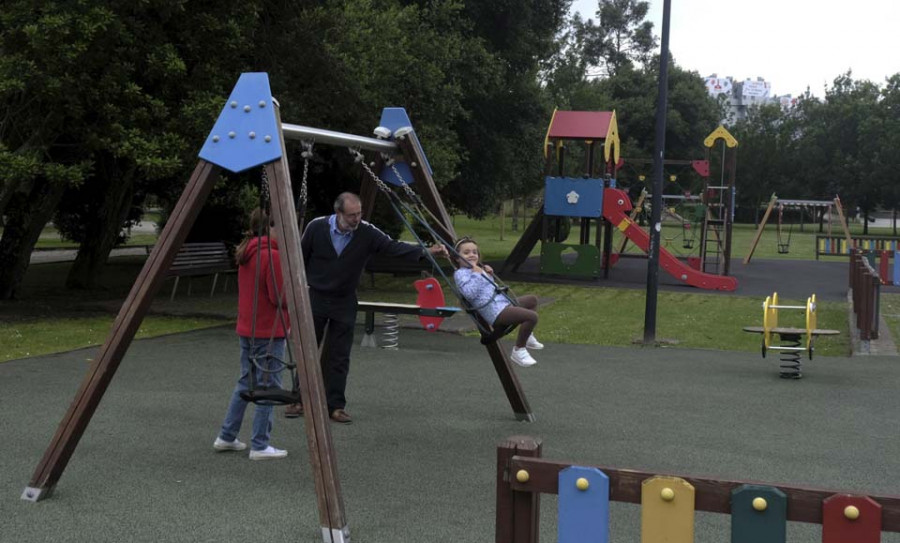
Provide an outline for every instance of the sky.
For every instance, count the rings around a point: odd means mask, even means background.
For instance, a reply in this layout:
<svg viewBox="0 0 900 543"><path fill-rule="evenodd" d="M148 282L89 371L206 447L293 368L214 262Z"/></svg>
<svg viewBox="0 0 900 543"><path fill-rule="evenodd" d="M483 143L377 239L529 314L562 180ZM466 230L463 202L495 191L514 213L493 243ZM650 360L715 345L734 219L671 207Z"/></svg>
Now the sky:
<svg viewBox="0 0 900 543"><path fill-rule="evenodd" d="M813 95L823 98L825 86L831 87L835 78L851 68L853 80L867 79L882 87L886 78L900 71L900 57L897 39L900 34L900 0L855 0L845 4L834 2L787 0L671 0L669 49L679 67L697 72L704 77L714 74L740 81L760 77L771 83L771 95L801 95L808 87ZM650 0L649 20L654 23L654 34L661 38L663 0ZM595 18L598 0L573 0L572 11L581 13L582 18Z"/></svg>

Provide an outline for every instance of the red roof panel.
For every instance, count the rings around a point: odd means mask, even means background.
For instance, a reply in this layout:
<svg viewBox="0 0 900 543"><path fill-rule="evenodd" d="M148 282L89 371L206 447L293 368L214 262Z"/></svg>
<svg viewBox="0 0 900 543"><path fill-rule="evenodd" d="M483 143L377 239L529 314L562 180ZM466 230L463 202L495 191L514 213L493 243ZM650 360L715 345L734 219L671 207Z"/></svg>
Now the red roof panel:
<svg viewBox="0 0 900 543"><path fill-rule="evenodd" d="M557 111L552 121L548 134L548 138L572 139L603 139L607 137L611 120L614 112L578 111Z"/></svg>

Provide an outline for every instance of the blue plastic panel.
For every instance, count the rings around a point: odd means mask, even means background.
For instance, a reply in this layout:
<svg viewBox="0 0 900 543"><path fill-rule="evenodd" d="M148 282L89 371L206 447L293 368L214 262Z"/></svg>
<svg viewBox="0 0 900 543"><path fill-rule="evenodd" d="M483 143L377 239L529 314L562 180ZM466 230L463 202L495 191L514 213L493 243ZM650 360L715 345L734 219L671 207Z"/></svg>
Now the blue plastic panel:
<svg viewBox="0 0 900 543"><path fill-rule="evenodd" d="M200 158L233 172L238 172L280 159L282 155L281 136L272 99L267 73L244 73L240 77L199 154Z"/></svg>
<svg viewBox="0 0 900 543"><path fill-rule="evenodd" d="M558 543L609 543L609 478L597 468L571 466L559 472L558 485ZM587 489L579 489L577 483L580 478L587 480Z"/></svg>
<svg viewBox="0 0 900 543"><path fill-rule="evenodd" d="M894 285L900 285L900 251L894 251L894 264L892 276L892 281Z"/></svg>
<svg viewBox="0 0 900 543"><path fill-rule="evenodd" d="M383 109L379 126L383 126L391 130L392 134L401 128L408 127L412 128L411 122L404 108L396 107L389 107ZM385 167L380 174L380 178L387 183L397 186L401 186L401 183L391 167ZM415 182L408 165L404 162L400 162L395 165L406 184L411 185ZM423 149L419 147L420 152L425 159L425 167L431 176L432 170ZM393 136L389 139L393 140Z"/></svg>
<svg viewBox="0 0 900 543"><path fill-rule="evenodd" d="M595 218L602 217L602 207L604 187L602 179L567 178L562 177L547 177L545 185L544 215Z"/></svg>

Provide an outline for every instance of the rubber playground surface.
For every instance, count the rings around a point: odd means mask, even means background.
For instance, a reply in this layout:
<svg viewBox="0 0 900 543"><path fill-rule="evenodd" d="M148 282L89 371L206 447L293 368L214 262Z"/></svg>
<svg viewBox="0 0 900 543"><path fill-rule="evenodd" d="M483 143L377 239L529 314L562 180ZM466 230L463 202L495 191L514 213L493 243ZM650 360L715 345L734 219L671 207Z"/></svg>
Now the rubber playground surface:
<svg viewBox="0 0 900 543"><path fill-rule="evenodd" d="M805 362L803 380L779 380L776 361L755 354L667 348L598 348L594 346L550 344L535 355L539 364L517 372L537 420L532 423L516 422L485 350L474 337L403 329L398 351L355 347L348 395L354 424L331 426L352 542L486 542L494 539L496 445L506 437L525 434L542 438L545 458L644 470L662 474L703 476L808 486L857 493L900 495L900 363L896 357L819 358ZM5 438L0 449L0 542L89 542L322 541L302 419L275 418L272 444L291 451L284 461L250 462L245 453L216 453L212 448L237 373L238 347L230 326L136 342L131 346L51 498L35 504L19 499L98 348L0 363L0 434ZM612 503L612 541L639 542L640 506ZM726 515L697 513L696 542L727 542L730 522ZM543 496L541 538L548 543L556 539L556 500ZM819 525L788 523L789 542L821 541ZM900 543L900 535L884 533L882 541ZM248 441L250 410L240 439Z"/></svg>

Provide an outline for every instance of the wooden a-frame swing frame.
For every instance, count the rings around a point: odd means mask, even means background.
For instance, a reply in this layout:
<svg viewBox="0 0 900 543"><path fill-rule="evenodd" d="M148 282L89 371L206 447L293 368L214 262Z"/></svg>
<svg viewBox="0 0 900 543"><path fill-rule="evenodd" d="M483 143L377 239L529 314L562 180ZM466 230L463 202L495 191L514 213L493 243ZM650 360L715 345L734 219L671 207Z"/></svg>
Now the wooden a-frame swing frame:
<svg viewBox="0 0 900 543"><path fill-rule="evenodd" d="M300 236L284 142L285 138L313 140L322 143L346 146L395 155L399 151L411 169L413 177L424 189L423 201L434 215L444 221L439 230L455 240L455 232L429 172L422 166L425 158L414 132L410 131L401 141L386 141L282 123L277 102L271 98L267 75L263 73L242 74L200 154L200 159L146 262L121 308L106 339L35 470L21 498L34 502L50 497L110 383L152 302L166 278L166 274L224 167L236 172L262 165L268 179L274 230L283 247L298 250L284 250L281 260L286 304L292 325L288 336L289 346L295 355L306 412L305 425L310 462L313 472L322 537L326 543L348 543L350 538L331 433L306 277L300 244ZM534 417L506 354L497 342L486 346L514 412L519 420L533 421ZM248 129L246 119L263 115L262 130ZM235 145L242 145L253 148L249 153L235 153ZM364 181L362 194L372 194Z"/></svg>

